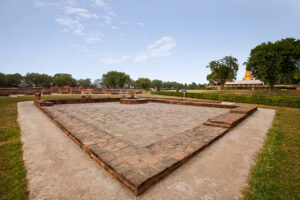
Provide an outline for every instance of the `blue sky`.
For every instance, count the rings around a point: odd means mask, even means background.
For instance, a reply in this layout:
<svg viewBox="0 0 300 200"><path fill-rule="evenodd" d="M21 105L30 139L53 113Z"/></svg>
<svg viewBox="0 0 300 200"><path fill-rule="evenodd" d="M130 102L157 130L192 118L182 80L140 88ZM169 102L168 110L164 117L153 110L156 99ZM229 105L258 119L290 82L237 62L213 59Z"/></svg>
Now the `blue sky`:
<svg viewBox="0 0 300 200"><path fill-rule="evenodd" d="M102 0L62 0L58 1L50 0L0 0L0 72L7 73L20 73L24 75L28 72L46 73L52 75L56 73L70 73L76 78L101 78L102 74L112 70L122 71L130 75L134 79L141 77L147 77L151 79L160 79L166 81L190 82L204 83L209 72L206 66L211 61L229 55L235 56L239 60L240 68L237 79L243 78L245 68L242 64L247 58L252 48L264 41L274 41L289 37L300 39L300 0L212 0L208 1L196 0Z"/></svg>

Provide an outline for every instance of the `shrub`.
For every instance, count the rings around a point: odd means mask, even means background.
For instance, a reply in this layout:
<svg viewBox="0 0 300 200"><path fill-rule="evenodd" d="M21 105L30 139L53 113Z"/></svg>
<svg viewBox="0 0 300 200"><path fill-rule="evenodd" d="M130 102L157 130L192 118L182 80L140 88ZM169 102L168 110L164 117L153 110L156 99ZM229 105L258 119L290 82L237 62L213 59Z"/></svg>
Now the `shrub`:
<svg viewBox="0 0 300 200"><path fill-rule="evenodd" d="M267 105L278 106L293 107L300 108L300 97L284 96L277 96L255 95L247 95L235 94L213 93L186 93L186 97L193 98L202 99L206 99L224 101L229 101L243 103L258 104ZM183 93L181 92L165 91L151 91L151 94L173 96L183 97Z"/></svg>

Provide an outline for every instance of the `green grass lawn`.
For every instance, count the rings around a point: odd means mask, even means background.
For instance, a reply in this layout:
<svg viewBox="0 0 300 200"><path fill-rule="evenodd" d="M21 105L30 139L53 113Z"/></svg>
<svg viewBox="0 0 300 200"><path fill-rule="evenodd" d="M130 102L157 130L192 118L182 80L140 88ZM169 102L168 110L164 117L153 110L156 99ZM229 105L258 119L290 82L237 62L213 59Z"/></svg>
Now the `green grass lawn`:
<svg viewBox="0 0 300 200"><path fill-rule="evenodd" d="M249 180L249 187L244 192L245 199L250 200L263 200L267 199L274 200L272 199L281 200L300 200L300 122L300 109L292 108L266 107L268 108L272 108L276 110L276 114L272 128L269 131L263 148L260 154L257 158L256 164L252 168Z"/></svg>
<svg viewBox="0 0 300 200"><path fill-rule="evenodd" d="M244 199L250 200L265 199L289 199L293 200L300 199L300 125L300 109L292 108L264 106L259 107L274 109L276 110L276 115L273 126L268 133L264 146L260 154L258 155L256 164L252 167L249 179L249 187L243 191ZM17 102L33 100L33 96L25 96L21 97L1 97L0 100L0 199L27 199L28 195L26 179L26 172L22 158L22 145L20 141L20 129L17 123ZM51 96L43 96L43 98L66 98L81 97L82 95L55 95ZM93 97L107 97L107 95L93 95ZM140 96L155 96L154 95L137 95ZM118 95L113 95L113 97L118 97Z"/></svg>

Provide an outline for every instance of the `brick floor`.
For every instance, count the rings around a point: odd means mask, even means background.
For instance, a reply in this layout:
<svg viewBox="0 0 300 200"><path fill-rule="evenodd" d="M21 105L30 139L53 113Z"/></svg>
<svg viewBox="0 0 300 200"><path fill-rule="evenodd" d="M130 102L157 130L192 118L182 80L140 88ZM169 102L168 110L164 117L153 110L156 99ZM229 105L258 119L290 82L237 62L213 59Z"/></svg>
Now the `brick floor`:
<svg viewBox="0 0 300 200"><path fill-rule="evenodd" d="M196 126L169 136L166 138L161 138L155 142L146 145L137 145L133 142L126 140L100 128L87 123L79 117L72 115L60 106L54 106L50 107L40 107L44 112L77 143L94 159L105 169L122 182L137 195L139 195L152 185L157 182L180 166L202 149L227 132L232 125L237 123L246 117L249 112L245 109L236 113L224 113L214 117L207 122L213 123L207 125L200 123ZM78 110L77 116L83 117L84 110ZM92 113L89 113L91 118L98 117ZM175 101L170 101L171 104L180 104ZM230 125L228 126L217 126L220 124ZM140 140L137 136L136 140Z"/></svg>

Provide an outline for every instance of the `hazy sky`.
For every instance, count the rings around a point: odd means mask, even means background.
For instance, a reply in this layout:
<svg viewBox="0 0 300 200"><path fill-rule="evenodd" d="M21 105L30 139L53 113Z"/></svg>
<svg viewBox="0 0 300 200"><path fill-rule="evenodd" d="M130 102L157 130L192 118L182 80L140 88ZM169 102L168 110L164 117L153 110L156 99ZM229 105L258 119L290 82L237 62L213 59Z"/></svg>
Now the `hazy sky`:
<svg viewBox="0 0 300 200"><path fill-rule="evenodd" d="M122 71L128 74L134 79L141 77L190 83L191 82L204 83L209 72L206 66L210 61L229 55L235 56L239 60L240 68L237 79L241 79L246 69L242 64L247 58L252 48L264 41L274 41L289 37L300 39L300 0L187 0L62 0L58 1L50 0L0 0L0 72L7 73L20 73L24 75L28 72L34 72L51 74L60 73L70 73L76 78L101 78L102 74L112 70Z"/></svg>

